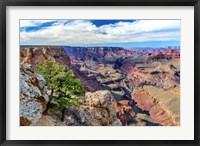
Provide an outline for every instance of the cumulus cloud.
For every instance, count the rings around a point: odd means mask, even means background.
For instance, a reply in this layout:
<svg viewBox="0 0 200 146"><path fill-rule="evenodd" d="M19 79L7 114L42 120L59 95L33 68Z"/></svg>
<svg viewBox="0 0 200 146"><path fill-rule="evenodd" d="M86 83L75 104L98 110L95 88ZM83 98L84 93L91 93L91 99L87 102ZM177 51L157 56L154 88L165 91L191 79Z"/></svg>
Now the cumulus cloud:
<svg viewBox="0 0 200 146"><path fill-rule="evenodd" d="M131 22L124 22L122 21L117 23L111 24L107 24L97 27L92 21L86 20L24 20L20 22L20 27L38 27L42 24L48 22L54 22L52 26L43 27L35 31L20 31L20 44L50 45L68 45L66 44L75 45L87 44L108 43L120 43L135 42L158 41L180 41L180 20L139 20Z"/></svg>

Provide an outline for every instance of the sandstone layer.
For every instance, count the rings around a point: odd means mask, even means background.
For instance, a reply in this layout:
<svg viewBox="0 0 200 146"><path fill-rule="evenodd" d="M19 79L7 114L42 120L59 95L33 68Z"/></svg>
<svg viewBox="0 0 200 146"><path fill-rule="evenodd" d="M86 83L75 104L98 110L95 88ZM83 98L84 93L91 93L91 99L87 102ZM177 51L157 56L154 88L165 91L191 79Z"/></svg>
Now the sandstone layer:
<svg viewBox="0 0 200 146"><path fill-rule="evenodd" d="M162 125L169 126L175 126L180 125L180 96L179 91L180 93L180 87L178 86L174 88L166 90L161 89L156 87L150 86L145 86L140 89L135 90L132 94L132 98L137 102L137 106L141 108L143 110L149 111L150 116L153 120Z"/></svg>

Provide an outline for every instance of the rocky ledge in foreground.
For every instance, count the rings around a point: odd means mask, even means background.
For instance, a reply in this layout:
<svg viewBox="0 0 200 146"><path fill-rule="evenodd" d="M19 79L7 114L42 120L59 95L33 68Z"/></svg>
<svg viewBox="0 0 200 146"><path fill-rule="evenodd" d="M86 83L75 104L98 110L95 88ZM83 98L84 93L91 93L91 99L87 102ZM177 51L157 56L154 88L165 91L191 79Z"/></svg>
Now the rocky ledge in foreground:
<svg viewBox="0 0 200 146"><path fill-rule="evenodd" d="M121 126L122 124L118 118L117 119L115 108L113 104L113 97L111 93L107 90L99 90L101 91L91 92L87 92L85 97L73 97L78 99L81 103L80 107L78 108L66 108L64 120L63 124L67 126ZM48 112L48 115L55 118L54 119L54 121L56 121L55 119L60 119L61 117L61 113L57 112L56 114L51 108ZM51 123L53 124L49 126L54 126L55 122L51 122L47 121L47 123L47 124ZM42 123L44 124L39 126L47 125L46 124L46 123ZM38 125L37 123L34 125Z"/></svg>
<svg viewBox="0 0 200 146"><path fill-rule="evenodd" d="M112 95L109 91L103 90L105 91L100 91L94 92L92 93L88 92L85 97L73 97L78 99L82 103L81 105L78 109L76 108L66 108L64 120L62 123L59 119L61 118L61 113L59 112L54 112L51 108L48 112L48 115L42 115L42 117L37 121L39 122L34 123L33 126L121 126L122 124L118 118L116 117L116 113L115 108L113 104L113 99Z"/></svg>
<svg viewBox="0 0 200 146"><path fill-rule="evenodd" d="M137 102L137 106L141 108L143 110L149 111L150 116L153 120L162 125L167 126L179 126L180 124L180 96L179 94L180 88L179 86L175 86L177 87L166 90L165 90L152 86L145 86L141 88L136 90L132 93L132 98Z"/></svg>
<svg viewBox="0 0 200 146"><path fill-rule="evenodd" d="M32 124L38 121L38 120L42 115L43 110L44 112L45 106L49 100L47 93L47 91L45 85L46 82L42 76L38 74L34 73L30 65L24 65L24 64L20 66L20 125L23 126L27 126Z"/></svg>

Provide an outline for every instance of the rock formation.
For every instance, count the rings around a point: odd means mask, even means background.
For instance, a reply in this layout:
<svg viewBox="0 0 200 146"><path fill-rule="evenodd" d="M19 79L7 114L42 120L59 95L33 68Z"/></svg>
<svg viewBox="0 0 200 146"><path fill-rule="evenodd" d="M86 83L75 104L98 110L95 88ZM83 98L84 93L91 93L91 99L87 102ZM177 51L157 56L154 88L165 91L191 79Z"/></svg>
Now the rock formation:
<svg viewBox="0 0 200 146"><path fill-rule="evenodd" d="M45 88L45 83L46 83L44 79L41 75L34 73L30 65L28 65L22 64L20 67L20 124L21 126L25 126L33 124L38 121L38 119L42 116L42 112L43 112L47 103L49 99L47 93L46 86Z"/></svg>
<svg viewBox="0 0 200 146"><path fill-rule="evenodd" d="M69 68L71 63L70 64L70 59L67 55L63 47L21 47L20 50L20 58L22 63L25 64L32 64L30 65L34 66L39 63L43 61L49 59L47 60L52 60L57 62L61 64L67 66L65 67Z"/></svg>
<svg viewBox="0 0 200 146"><path fill-rule="evenodd" d="M111 93L107 90L101 90L103 91L98 91L91 93L87 93L85 99L84 103L81 107L81 111L85 111L85 120L87 124L87 125L98 126L119 126L122 124L116 116L116 113L115 108L113 104L113 97Z"/></svg>

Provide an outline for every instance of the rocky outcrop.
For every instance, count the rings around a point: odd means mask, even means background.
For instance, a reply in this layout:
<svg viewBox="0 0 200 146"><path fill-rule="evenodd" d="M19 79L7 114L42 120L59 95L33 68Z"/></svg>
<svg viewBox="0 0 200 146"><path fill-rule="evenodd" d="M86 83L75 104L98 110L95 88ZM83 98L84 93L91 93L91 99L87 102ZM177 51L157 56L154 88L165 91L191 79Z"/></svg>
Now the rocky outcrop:
<svg viewBox="0 0 200 146"><path fill-rule="evenodd" d="M20 124L21 126L25 126L30 125L38 121L38 120L41 116L44 109L49 99L47 93L46 86L45 88L45 83L46 83L44 79L41 75L34 73L30 65L21 64L20 69Z"/></svg>
<svg viewBox="0 0 200 146"><path fill-rule="evenodd" d="M178 86L174 88L166 90L161 89L156 87L150 86L145 86L141 88L136 90L132 93L132 98L137 102L137 106L141 108L143 110L145 110L149 112L151 118L158 123L165 126L175 126L180 125L180 87Z"/></svg>
<svg viewBox="0 0 200 146"><path fill-rule="evenodd" d="M113 97L111 93L107 90L100 90L102 91L97 91L93 93L87 93L85 99L84 103L81 107L81 110L85 112L85 120L87 124L87 125L98 126L119 126L122 124L116 116L116 113L115 108L113 104Z"/></svg>
<svg viewBox="0 0 200 146"><path fill-rule="evenodd" d="M45 60L50 60L58 62L60 64L64 65L68 68L70 67L71 63L70 64L70 59L67 55L63 47L21 47L20 50L20 58L22 63L25 64L32 64L30 65L34 66L39 63Z"/></svg>

